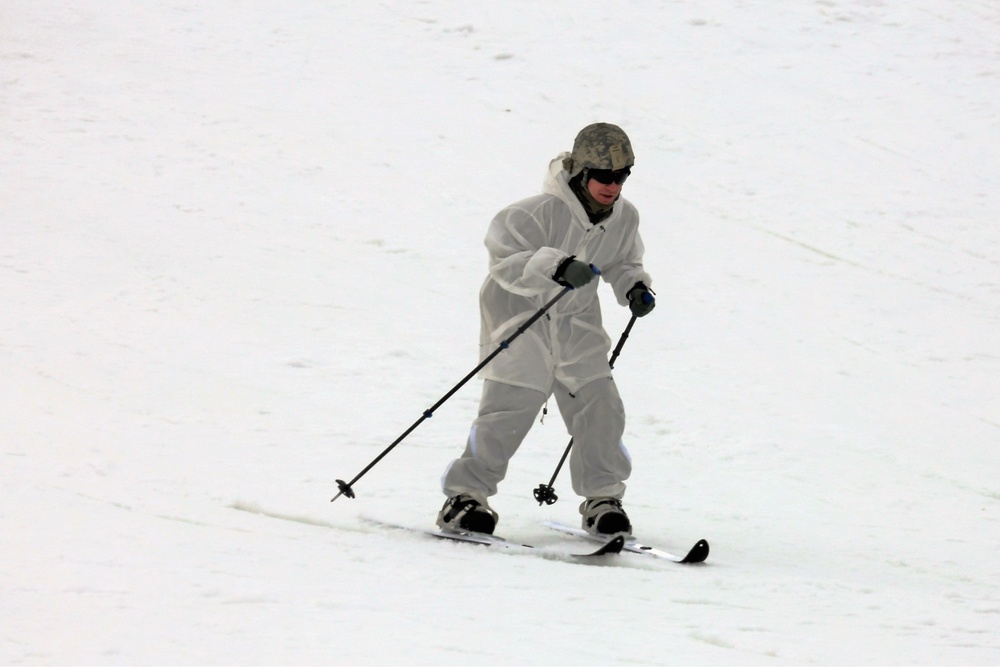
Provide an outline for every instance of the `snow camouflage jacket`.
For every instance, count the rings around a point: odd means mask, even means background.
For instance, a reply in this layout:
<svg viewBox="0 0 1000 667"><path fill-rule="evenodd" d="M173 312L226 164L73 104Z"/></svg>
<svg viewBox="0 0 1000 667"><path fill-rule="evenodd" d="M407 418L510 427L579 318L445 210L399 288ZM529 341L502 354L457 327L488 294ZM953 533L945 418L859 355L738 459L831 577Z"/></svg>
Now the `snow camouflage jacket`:
<svg viewBox="0 0 1000 667"><path fill-rule="evenodd" d="M541 194L516 202L499 212L490 224L485 241L489 254L489 274L480 291L481 326L479 359L483 359L563 288L551 278L562 261L572 255L601 269L601 279L610 284L620 305L628 306L627 293L639 280L652 287L652 281L641 265L644 248L638 232L639 214L633 205L621 197L615 202L610 217L595 225L590 222L582 205L570 189L562 160L570 155L564 152L550 163ZM553 377L573 391L596 379L612 375L607 362L612 342L603 327L598 294L598 279L563 296L546 314L480 372L480 377L550 393Z"/></svg>

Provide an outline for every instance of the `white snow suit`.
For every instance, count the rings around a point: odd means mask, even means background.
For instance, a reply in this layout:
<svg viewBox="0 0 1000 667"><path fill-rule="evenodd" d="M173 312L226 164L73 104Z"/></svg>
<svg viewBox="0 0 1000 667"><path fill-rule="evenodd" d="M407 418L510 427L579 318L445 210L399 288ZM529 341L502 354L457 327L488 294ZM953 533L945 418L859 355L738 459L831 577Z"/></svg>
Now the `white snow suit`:
<svg viewBox="0 0 1000 667"><path fill-rule="evenodd" d="M568 293L479 373L485 381L479 410L462 457L450 463L442 479L443 490L449 497L466 492L485 502L506 474L507 464L526 435L543 404L553 393L574 444L569 466L575 493L585 497L622 497L632 466L621 439L624 428L624 410L607 361L612 342L603 327L597 292L597 279ZM642 266L643 245L638 232L638 212L631 203L619 197L607 219L593 225L568 183L562 154L550 163L541 194L510 205L493 218L484 241L489 253L489 274L480 291L481 326L480 359L484 358L563 288L552 279L559 265L570 256L598 267L621 305L628 306L627 292L639 281L651 287L653 282Z"/></svg>

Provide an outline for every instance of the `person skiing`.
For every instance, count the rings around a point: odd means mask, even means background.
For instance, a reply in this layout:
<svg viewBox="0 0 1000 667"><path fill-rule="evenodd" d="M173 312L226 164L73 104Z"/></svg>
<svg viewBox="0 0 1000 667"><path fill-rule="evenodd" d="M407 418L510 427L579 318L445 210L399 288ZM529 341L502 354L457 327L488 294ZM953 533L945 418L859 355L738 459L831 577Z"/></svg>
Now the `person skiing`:
<svg viewBox="0 0 1000 667"><path fill-rule="evenodd" d="M629 307L636 316L645 316L655 307L651 278L642 265L644 248L638 231L638 210L620 195L635 160L630 141L620 126L597 122L582 129L576 136L571 153L562 153L550 163L542 193L507 206L493 218L484 241L489 255L489 272L480 290L481 359L560 291L572 288L514 344L479 372L484 381L478 414L472 425L463 454L448 465L441 480L447 498L436 520L440 528L493 533L500 517L487 502L505 476L509 462L530 429L543 404L553 395L574 443L569 462L573 491L585 499L580 506L583 528L594 534L631 533L632 525L621 503L632 463L622 440L626 415L608 363L611 339L603 328L595 278L599 275L611 286L620 305Z"/></svg>

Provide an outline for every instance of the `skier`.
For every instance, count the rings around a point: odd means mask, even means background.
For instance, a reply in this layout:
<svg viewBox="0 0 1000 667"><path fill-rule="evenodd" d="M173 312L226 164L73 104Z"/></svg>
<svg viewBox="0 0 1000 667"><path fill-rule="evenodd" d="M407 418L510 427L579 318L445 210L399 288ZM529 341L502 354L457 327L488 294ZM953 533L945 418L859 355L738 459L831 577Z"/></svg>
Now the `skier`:
<svg viewBox="0 0 1000 667"><path fill-rule="evenodd" d="M574 443L569 462L573 491L585 499L580 506L583 528L594 534L631 533L632 526L621 502L632 465L622 439L626 414L607 361L612 341L603 328L595 278L599 274L611 286L619 303L641 317L653 310L652 281L642 266L643 246L638 231L638 213L634 206L619 195L635 161L630 139L619 126L600 122L581 129L570 153L562 153L550 163L541 194L512 204L494 216L484 241L489 253L489 273L480 291L481 331L481 359L562 289L573 288L511 346L479 372L484 381L480 405L462 456L449 464L441 480L447 500L437 516L438 527L492 533L500 517L487 503L506 473L509 461L523 441L543 405L552 394Z"/></svg>

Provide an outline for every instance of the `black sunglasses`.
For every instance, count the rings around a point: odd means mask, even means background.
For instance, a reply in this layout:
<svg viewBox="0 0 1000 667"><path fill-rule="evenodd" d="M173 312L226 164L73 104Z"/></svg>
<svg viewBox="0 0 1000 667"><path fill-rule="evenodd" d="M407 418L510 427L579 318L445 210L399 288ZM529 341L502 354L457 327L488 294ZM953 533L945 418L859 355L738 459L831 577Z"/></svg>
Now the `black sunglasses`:
<svg viewBox="0 0 1000 667"><path fill-rule="evenodd" d="M587 174L589 179L593 179L602 184L607 185L614 183L621 186L630 174L630 168L626 168L619 170L590 169Z"/></svg>

